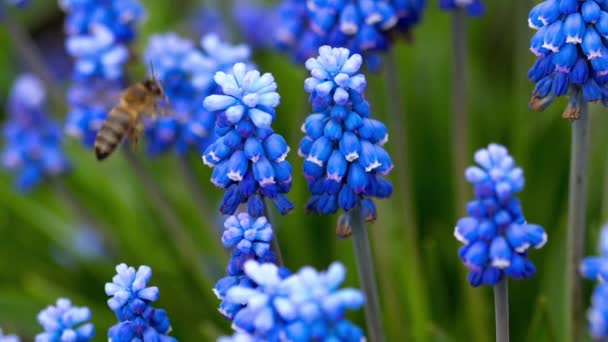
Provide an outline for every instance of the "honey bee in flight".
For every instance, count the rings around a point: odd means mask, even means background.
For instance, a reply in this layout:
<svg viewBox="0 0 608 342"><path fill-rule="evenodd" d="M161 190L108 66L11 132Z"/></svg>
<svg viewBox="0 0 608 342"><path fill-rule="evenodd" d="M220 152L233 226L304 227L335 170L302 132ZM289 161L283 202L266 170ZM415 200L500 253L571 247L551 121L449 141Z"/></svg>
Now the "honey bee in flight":
<svg viewBox="0 0 608 342"><path fill-rule="evenodd" d="M122 141L126 135L131 143L136 147L140 136L144 130L144 125L142 121L142 116L147 115L154 119L159 111L159 103L163 100L165 105L169 103L161 84L154 76L143 81L134 84L130 86L121 94L119 102L110 112L107 118L98 132L94 143L94 147L96 158L100 161L108 157L117 147ZM161 110L161 115L164 115L164 110Z"/></svg>

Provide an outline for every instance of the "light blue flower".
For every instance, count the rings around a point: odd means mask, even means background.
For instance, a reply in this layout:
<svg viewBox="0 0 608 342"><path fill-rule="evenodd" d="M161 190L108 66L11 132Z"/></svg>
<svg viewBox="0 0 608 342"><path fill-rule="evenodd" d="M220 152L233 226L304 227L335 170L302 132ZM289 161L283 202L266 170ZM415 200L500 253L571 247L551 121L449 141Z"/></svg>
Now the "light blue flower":
<svg viewBox="0 0 608 342"><path fill-rule="evenodd" d="M582 276L588 279L603 282L608 281L608 225L604 225L601 230L599 242L599 246L600 256L586 257L581 263L579 270Z"/></svg>
<svg viewBox="0 0 608 342"><path fill-rule="evenodd" d="M119 319L119 323L109 329L108 336L111 342L126 342L151 341L172 342L177 340L167 335L171 329L170 322L165 310L153 308L150 304L158 299L159 291L158 287L147 287L152 274L151 267L141 265L137 271L123 263L116 267L117 274L113 278L111 283L106 283L105 288L106 294L111 297L108 301L109 306Z"/></svg>
<svg viewBox="0 0 608 342"><path fill-rule="evenodd" d="M535 6L529 13L529 26L537 31L530 41L530 50L539 58L527 75L536 84L530 104L531 109L541 111L548 107L557 97L569 96L569 104L562 116L567 119L576 120L580 115L580 101L594 102L601 100L605 106L608 100L608 50L605 38L608 34L608 5L602 0L577 1L573 0L546 0Z"/></svg>
<svg viewBox="0 0 608 342"><path fill-rule="evenodd" d="M517 166L505 147L497 144L490 144L488 148L477 151L474 158L478 165L469 167L465 173L466 180L473 185L475 200L468 203L467 208L469 216L459 219L453 235L464 245L459 251L459 255L470 271L468 279L472 286L487 285L494 285L501 281L505 274L515 279L528 279L536 273L536 268L528 257L529 248L541 249L547 241L547 235L542 227L527 223L524 218L520 203L515 194L523 190L524 184L523 170Z"/></svg>
<svg viewBox="0 0 608 342"><path fill-rule="evenodd" d="M280 95L276 92L277 86L271 73L261 74L256 70L247 70L246 64L238 63L233 66L232 73L217 72L214 79L221 90L218 94L208 95L203 102L204 107L217 115L215 131L218 137L203 153L203 162L214 169L211 180L213 184L226 190L221 207L221 213L232 215L240 203L248 203L248 212L254 217L264 216L264 197L272 200L282 215L293 210L293 205L285 195L291 189L292 177L292 169L286 158L290 149L283 137L272 130L271 125L276 115L275 108L280 103Z"/></svg>
<svg viewBox="0 0 608 342"><path fill-rule="evenodd" d="M305 63L312 76L305 81L305 90L312 95L310 99L314 113L309 115L302 127L305 136L300 143L299 155L305 158L304 171L312 196L307 205L307 211L318 214L333 214L340 208L347 212L360 204L365 219L371 222L375 220L377 215L373 197L386 198L392 194L392 184L383 178L392 170L393 166L390 156L382 146L388 141L388 130L384 124L370 117L370 107L363 94L366 86L365 75L358 73L362 63L361 55L351 54L349 49L324 46L319 49L319 57L310 59Z"/></svg>
<svg viewBox="0 0 608 342"><path fill-rule="evenodd" d="M332 264L326 272L318 272L309 267L305 267L295 274L283 279L277 266L273 264L260 264L254 261L248 261L245 265L245 274L258 286L254 288L235 286L229 289L225 297L225 301L246 306L234 315L233 324L237 330L249 333L252 338L276 341L285 339L293 341L360 341L364 340L363 331L344 318L346 311L359 309L364 303L364 296L359 290L347 288L343 290L339 288L345 277L345 267L338 263Z"/></svg>
<svg viewBox="0 0 608 342"><path fill-rule="evenodd" d="M441 9L450 11L459 8L465 8L470 16L480 16L484 14L485 8L481 0L439 0L439 5Z"/></svg>
<svg viewBox="0 0 608 342"><path fill-rule="evenodd" d="M608 283L599 283L595 288L592 295L591 306L587 312L587 318L589 322L589 328L590 334L594 340L601 340L608 337Z"/></svg>
<svg viewBox="0 0 608 342"><path fill-rule="evenodd" d="M7 112L10 116L8 121L2 126L2 134L6 145L0 152L0 161L3 168L15 175L15 187L21 191L30 191L42 182L45 178L58 176L66 172L70 167L68 160L62 149L61 130L51 118L47 110L46 92L40 80L29 74L23 74L15 80L8 99Z"/></svg>
<svg viewBox="0 0 608 342"><path fill-rule="evenodd" d="M91 318L91 313L89 309L85 307L73 307L71 301L65 298L61 298L57 300L56 306L50 306L39 313L38 320L46 332L36 335L35 342L87 342L93 339L95 332L93 324L87 323Z"/></svg>
<svg viewBox="0 0 608 342"><path fill-rule="evenodd" d="M20 338L18 336L14 335L4 335L2 329L0 329L0 342L20 342Z"/></svg>

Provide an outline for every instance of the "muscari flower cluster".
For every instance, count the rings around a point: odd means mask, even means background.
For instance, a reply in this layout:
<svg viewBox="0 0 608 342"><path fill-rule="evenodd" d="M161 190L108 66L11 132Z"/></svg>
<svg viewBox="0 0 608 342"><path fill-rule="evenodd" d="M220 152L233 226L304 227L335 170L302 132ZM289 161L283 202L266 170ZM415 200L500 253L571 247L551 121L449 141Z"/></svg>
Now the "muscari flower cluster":
<svg viewBox="0 0 608 342"><path fill-rule="evenodd" d="M153 308L150 304L159 298L159 289L155 287L146 287L152 275L151 267L141 265L137 271L123 263L116 267L117 274L113 278L111 283L106 283L105 288L106 294L111 297L108 301L109 306L120 322L109 329L108 334L109 340L113 342L130 342L147 341L176 342L176 339L167 335L171 329L170 322L165 310Z"/></svg>
<svg viewBox="0 0 608 342"><path fill-rule="evenodd" d="M282 215L293 210L293 205L285 195L290 190L292 183L292 167L286 159L289 148L284 138L272 130L271 125L276 115L275 108L280 103L280 95L276 92L277 86L271 73L261 74L256 70L247 70L246 64L238 63L234 65L232 74L221 72L216 73L214 79L221 90L218 94L207 96L204 101L205 108L217 115L215 132L218 137L204 152L203 160L206 165L214 168L211 180L213 184L226 190L221 206L221 213L232 215L241 203L247 203L249 214L254 217L264 216L265 207L264 198L272 200Z"/></svg>
<svg viewBox="0 0 608 342"><path fill-rule="evenodd" d="M465 8L470 16L479 16L483 15L485 9L483 3L479 0L439 0L439 5L441 9L446 10L455 10L459 8Z"/></svg>
<svg viewBox="0 0 608 342"><path fill-rule="evenodd" d="M14 83L8 99L7 112L10 116L8 121L4 124L2 134L6 145L0 154L0 161L3 168L15 174L16 178L15 185L21 192L31 190L36 186L46 177L58 176L68 170L69 164L61 146L61 129L49 116L46 106L46 92L40 80L29 74L23 74L17 78Z"/></svg>
<svg viewBox="0 0 608 342"><path fill-rule="evenodd" d="M254 260L261 263L268 262L274 262L276 257L271 250L270 244L274 236L272 228L265 216L254 218L245 212L241 212L236 216L229 216L224 223L224 231L222 235L222 244L227 248L232 250L230 259L226 268L227 276L219 280L216 284L213 290L216 295L221 301L219 310L226 318L231 319L243 306L240 304L231 303L224 300L227 292L231 287L238 286L253 288L257 285L249 278L244 274L244 264L249 260ZM285 275L289 272L284 269L281 274Z"/></svg>
<svg viewBox="0 0 608 342"><path fill-rule="evenodd" d="M0 329L0 342L20 342L20 340L18 336L14 335L4 335L2 329Z"/></svg>
<svg viewBox="0 0 608 342"><path fill-rule="evenodd" d="M60 0L60 5L66 13L65 30L67 34L66 49L74 59L73 83L68 93L67 99L71 108L66 120L65 129L67 134L81 140L87 146L92 147L97 132L110 109L117 103L119 93L124 87L124 68L130 57L128 44L132 42L136 36L135 26L143 18L144 10L138 0L112 0L106 1L84 0Z"/></svg>
<svg viewBox="0 0 608 342"><path fill-rule="evenodd" d="M276 21L273 14L268 15L274 11L270 6L263 4L256 0L235 0L232 13L241 35L246 42L254 49L269 48L273 45L272 37L276 28Z"/></svg>
<svg viewBox="0 0 608 342"><path fill-rule="evenodd" d="M525 221L520 203L515 194L523 190L524 184L523 170L517 166L505 147L495 144L490 144L487 149L482 149L476 152L474 158L479 166L470 166L465 173L467 181L473 185L475 199L466 205L469 216L459 219L454 232L455 237L465 245L459 250L459 256L470 270L468 281L473 286L498 284L506 274L515 279L524 279L532 277L537 271L528 256L528 249L533 248L539 249L547 242L547 236L543 228Z"/></svg>
<svg viewBox="0 0 608 342"><path fill-rule="evenodd" d="M153 66L156 76L162 83L165 91L171 103L171 109L172 115L162 117L149 124L145 133L148 139L148 152L154 155L168 150L172 147L176 148L178 154L182 155L194 147L199 153L204 150L212 139L216 116L199 104L206 96L216 93L218 88L213 79L214 74L219 71L229 72L234 64L238 62L247 62L250 56L250 49L244 45L233 46L223 42L214 34L205 35L201 40L202 50L196 48L192 41L184 39L173 33L168 33L151 37L144 55L147 62Z"/></svg>
<svg viewBox="0 0 608 342"><path fill-rule="evenodd" d="M592 102L600 100L606 105L608 98L608 51L606 37L608 37L608 3L602 0L546 0L534 7L529 14L529 26L537 31L531 39L530 49L538 58L528 75L531 80L536 83L530 103L531 109L541 111L547 108L556 98L567 95L570 101L563 115L565 119L576 120L580 115L581 101Z"/></svg>
<svg viewBox="0 0 608 342"><path fill-rule="evenodd" d="M92 340L95 334L95 330L92 323L87 323L91 318L91 313L89 309L85 307L74 307L69 299L61 298L57 300L56 306L50 306L39 313L38 318L39 323L43 326L45 332L38 334L35 339L36 342L87 342Z"/></svg>
<svg viewBox="0 0 608 342"><path fill-rule="evenodd" d="M385 124L370 118L370 107L363 94L366 86L365 76L358 73L363 60L359 54L351 55L349 49L324 46L319 49L319 57L310 59L305 63L312 76L305 81L305 90L311 94L310 100L314 113L308 116L302 128L306 135L300 142L299 155L305 158L303 169L312 195L307 204L307 210L312 213L321 214L333 214L340 208L347 212L359 205L366 220L372 222L377 216L373 197L386 198L392 194L392 184L383 178L392 170L393 165L389 155L382 145L388 141L388 133Z"/></svg>
<svg viewBox="0 0 608 342"><path fill-rule="evenodd" d="M589 323L589 328L591 336L595 339L600 340L608 337L608 285L605 280L608 280L608 225L605 225L602 229L600 234L599 245L600 256L588 257L584 259L579 268L581 275L588 279L599 282L593 292L591 302L591 306L587 312L587 316Z"/></svg>
<svg viewBox="0 0 608 342"><path fill-rule="evenodd" d="M278 49L291 51L298 62L302 62L315 55L318 48L325 45L346 47L354 53L365 53L367 64L372 70L377 68L380 64L379 58L375 52L384 51L389 48L394 37L398 35L408 35L412 27L420 20L425 4L425 0L342 0L338 1L318 0L283 0L277 7L274 20L276 20L274 38Z"/></svg>
<svg viewBox="0 0 608 342"><path fill-rule="evenodd" d="M245 306L233 317L233 326L241 333L228 340L239 341L364 341L363 331L345 318L346 311L359 309L364 303L364 296L359 290L348 288L342 289L338 288L344 280L346 270L341 263L333 263L326 272L318 272L310 267L303 268L295 274L285 277L281 275L281 271L276 265L269 263L261 264L252 260L246 263L244 267L246 276L256 283L258 287L234 286L228 290L224 300L228 302Z"/></svg>

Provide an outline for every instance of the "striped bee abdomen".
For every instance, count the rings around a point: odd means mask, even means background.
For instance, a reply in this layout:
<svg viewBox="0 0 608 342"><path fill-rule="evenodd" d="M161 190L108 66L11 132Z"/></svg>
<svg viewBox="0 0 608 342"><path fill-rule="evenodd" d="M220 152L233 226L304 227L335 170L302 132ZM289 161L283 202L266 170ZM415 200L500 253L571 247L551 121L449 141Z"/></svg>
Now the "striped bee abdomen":
<svg viewBox="0 0 608 342"><path fill-rule="evenodd" d="M131 116L128 111L118 106L111 111L108 117L104 122L96 137L95 143L94 144L95 154L98 160L102 160L109 156L113 152L123 139L130 127Z"/></svg>

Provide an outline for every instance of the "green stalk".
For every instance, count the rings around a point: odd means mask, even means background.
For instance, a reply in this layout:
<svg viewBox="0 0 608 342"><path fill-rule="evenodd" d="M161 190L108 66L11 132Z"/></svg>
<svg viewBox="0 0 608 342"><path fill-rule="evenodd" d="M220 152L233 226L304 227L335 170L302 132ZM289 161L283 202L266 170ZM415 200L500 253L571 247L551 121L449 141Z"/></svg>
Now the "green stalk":
<svg viewBox="0 0 608 342"><path fill-rule="evenodd" d="M361 285L366 298L365 303L365 312L367 329L369 340L375 342L381 342L385 341L383 332L381 311L372 255L367 231L360 207L360 205L350 211L353 233L353 240L357 266Z"/></svg>
<svg viewBox="0 0 608 342"><path fill-rule="evenodd" d="M400 74L396 64L395 48L385 58L385 72L387 99L393 125L389 126L392 130L391 137L395 139L392 155L395 159L395 169L393 173L397 176L396 191L401 215L398 220L403 228L403 252L406 257L399 261L404 263L403 268L407 272L401 272L406 289L407 297L406 303L408 310L408 316L411 320L411 338L417 341L429 339L430 328L429 300L425 280L425 275L421 266L416 220L412 197L412 191L410 181L410 171L408 163L409 158L406 138L407 124L404 116L403 95L399 79Z"/></svg>
<svg viewBox="0 0 608 342"><path fill-rule="evenodd" d="M452 94L452 144L453 170L453 179L455 183L455 212L464 214L468 194L467 185L465 181L464 174L467 164L469 151L468 140L469 135L468 94L468 71L467 58L468 42L466 22L467 18L466 10L461 7L454 11L452 22L453 66ZM488 341L490 335L487 330L488 323L483 307L483 300L480 293L471 287L465 286L465 296L467 303L465 307L468 316L469 328L473 334L475 341Z"/></svg>
<svg viewBox="0 0 608 342"><path fill-rule="evenodd" d="M509 314L508 283L508 279L506 275L501 282L494 286L495 317L496 323L496 342L509 342Z"/></svg>
<svg viewBox="0 0 608 342"><path fill-rule="evenodd" d="M589 155L589 121L588 104L579 93L580 118L572 123L572 136L569 193L569 212L567 241L566 302L565 312L567 316L566 331L570 341L579 341L582 336L584 321L584 312L582 296L582 279L578 273L578 266L582 259L584 251L586 216L587 190Z"/></svg>
<svg viewBox="0 0 608 342"><path fill-rule="evenodd" d="M271 244L271 250L274 252L276 259L275 263L279 266L284 266L284 263L280 246L278 239L278 220L275 214L271 213L268 209L269 200L264 199L264 214L271 226L273 230L273 238Z"/></svg>

